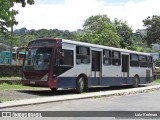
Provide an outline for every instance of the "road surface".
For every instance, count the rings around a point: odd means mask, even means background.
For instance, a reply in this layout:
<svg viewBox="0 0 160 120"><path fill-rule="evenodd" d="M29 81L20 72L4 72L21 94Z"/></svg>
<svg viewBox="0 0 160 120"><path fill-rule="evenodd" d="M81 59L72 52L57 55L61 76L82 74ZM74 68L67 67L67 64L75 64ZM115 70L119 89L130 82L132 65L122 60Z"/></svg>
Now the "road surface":
<svg viewBox="0 0 160 120"><path fill-rule="evenodd" d="M160 90L156 90L158 91L153 91L146 93L141 93L128 95L120 96L101 97L95 98L86 99L74 100L67 101L55 102L40 104L34 105L24 106L9 108L5 108L0 110L1 111L160 111ZM55 118L55 117L51 119L69 120L80 119L85 119L83 118L82 117L70 118L72 117L59 118ZM101 117L99 118L94 118L95 120L98 119L102 119L107 120L114 119L116 118L105 118ZM85 118L86 119L88 120L92 119L88 117L89 118Z"/></svg>

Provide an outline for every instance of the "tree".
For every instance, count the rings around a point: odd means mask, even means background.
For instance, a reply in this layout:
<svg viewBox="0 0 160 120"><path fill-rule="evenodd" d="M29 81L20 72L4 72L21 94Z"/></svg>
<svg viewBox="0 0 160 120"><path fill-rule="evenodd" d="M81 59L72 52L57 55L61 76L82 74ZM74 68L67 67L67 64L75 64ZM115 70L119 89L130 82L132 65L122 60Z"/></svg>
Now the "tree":
<svg viewBox="0 0 160 120"><path fill-rule="evenodd" d="M7 34L5 33L9 30L6 28L12 27L14 25L18 24L18 23L15 18L15 17L18 13L19 12L13 9L11 9L14 5L16 3L20 3L22 4L22 8L23 6L24 8L27 3L31 5L34 4L34 0L26 0L28 1L22 0L0 0L0 34Z"/></svg>
<svg viewBox="0 0 160 120"><path fill-rule="evenodd" d="M73 33L68 31L69 30L65 30L51 29L50 30L44 29L35 30L33 29L29 30L26 28L20 28L22 29L18 29L14 30L13 35L14 35L13 39L14 38L13 46L20 47L26 47L29 41L30 42L32 40L39 38L58 38L71 39L71 37ZM11 39L6 38L9 36L3 36L5 35L1 36L0 34L0 43L5 43L3 44L11 45Z"/></svg>
<svg viewBox="0 0 160 120"><path fill-rule="evenodd" d="M147 29L147 34L144 38L144 39L150 47L152 43L156 43L160 44L160 16L154 15L151 17L150 16L148 17L144 20L143 21L144 25Z"/></svg>
<svg viewBox="0 0 160 120"><path fill-rule="evenodd" d="M0 34L3 34L8 37L8 39L12 40L11 41L10 48L10 52L12 53L12 41L16 39L17 38L13 37L13 26L17 24L18 24L18 23L15 18L15 17L18 13L19 12L13 9L11 9L14 5L14 3L21 3L23 8L24 6L25 8L26 2L25 0L0 0L0 9L1 7L0 14ZM34 1L32 0L27 0L27 3L30 4L34 4ZM7 27L8 28L11 28L11 34L6 34L8 31ZM11 53L10 56L10 60L11 58L10 64L12 64L12 55Z"/></svg>
<svg viewBox="0 0 160 120"><path fill-rule="evenodd" d="M111 23L110 19L106 16L108 15L98 15L94 16L90 16L89 18L87 18L83 26L85 31L87 31L93 34L95 33L96 34L100 34L106 27L106 25L110 25Z"/></svg>
<svg viewBox="0 0 160 120"><path fill-rule="evenodd" d="M113 22L111 22L110 18L107 17L107 15L95 15L97 16L92 16L87 19L86 20L83 26L84 27L84 31L85 31L84 35L81 35L81 39L80 41L90 42L91 43L105 45L116 47L120 47L120 38L117 33L116 30L115 26L114 26Z"/></svg>
<svg viewBox="0 0 160 120"><path fill-rule="evenodd" d="M121 47L124 48L130 46L132 43L132 36L133 32L131 28L128 26L127 22L121 21L123 20L114 19L114 24L116 28L117 32L117 33L119 36L121 40L120 43L121 43Z"/></svg>
<svg viewBox="0 0 160 120"><path fill-rule="evenodd" d="M127 22L125 22L121 20L116 19L113 21L109 20L111 19L106 16L108 15L97 15L95 16L91 16L88 18L86 20L83 26L84 29L84 33L82 34L78 32L73 33L73 39L76 39L80 41L94 43L94 44L98 44L110 46L115 47L128 48L132 43L132 29L128 26Z"/></svg>

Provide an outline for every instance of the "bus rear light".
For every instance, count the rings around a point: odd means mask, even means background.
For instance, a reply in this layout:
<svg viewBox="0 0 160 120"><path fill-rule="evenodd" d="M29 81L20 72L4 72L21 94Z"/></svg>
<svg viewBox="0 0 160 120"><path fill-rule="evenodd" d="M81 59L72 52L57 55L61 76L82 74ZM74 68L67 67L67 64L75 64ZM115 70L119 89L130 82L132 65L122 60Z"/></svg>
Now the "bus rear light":
<svg viewBox="0 0 160 120"><path fill-rule="evenodd" d="M42 77L41 80L46 81L48 80L48 73Z"/></svg>

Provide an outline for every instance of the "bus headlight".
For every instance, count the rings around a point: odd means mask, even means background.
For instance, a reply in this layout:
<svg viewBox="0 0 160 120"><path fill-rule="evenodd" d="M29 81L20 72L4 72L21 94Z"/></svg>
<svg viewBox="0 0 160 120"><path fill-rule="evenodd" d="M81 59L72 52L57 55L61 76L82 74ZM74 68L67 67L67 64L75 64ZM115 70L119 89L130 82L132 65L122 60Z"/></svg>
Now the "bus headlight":
<svg viewBox="0 0 160 120"><path fill-rule="evenodd" d="M48 73L42 77L41 80L46 81L48 80Z"/></svg>

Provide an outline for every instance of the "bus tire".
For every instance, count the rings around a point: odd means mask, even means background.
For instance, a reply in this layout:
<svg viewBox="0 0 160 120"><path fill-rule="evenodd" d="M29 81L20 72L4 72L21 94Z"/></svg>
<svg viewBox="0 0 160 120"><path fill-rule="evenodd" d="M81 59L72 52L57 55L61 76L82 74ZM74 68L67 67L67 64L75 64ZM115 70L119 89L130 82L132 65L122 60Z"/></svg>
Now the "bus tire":
<svg viewBox="0 0 160 120"><path fill-rule="evenodd" d="M81 77L78 77L76 84L76 91L77 93L81 93L84 92L85 86L85 85L84 81L85 83L84 79L85 80L83 76L79 76Z"/></svg>
<svg viewBox="0 0 160 120"><path fill-rule="evenodd" d="M132 87L135 88L137 88L139 85L139 78L140 77L136 76L134 78Z"/></svg>
<svg viewBox="0 0 160 120"><path fill-rule="evenodd" d="M56 92L58 89L59 88L50 88L52 92Z"/></svg>
<svg viewBox="0 0 160 120"><path fill-rule="evenodd" d="M89 90L88 84L86 80L85 83L84 88L84 92L88 92Z"/></svg>
<svg viewBox="0 0 160 120"><path fill-rule="evenodd" d="M88 92L89 91L88 80L87 76L84 76L84 92Z"/></svg>

